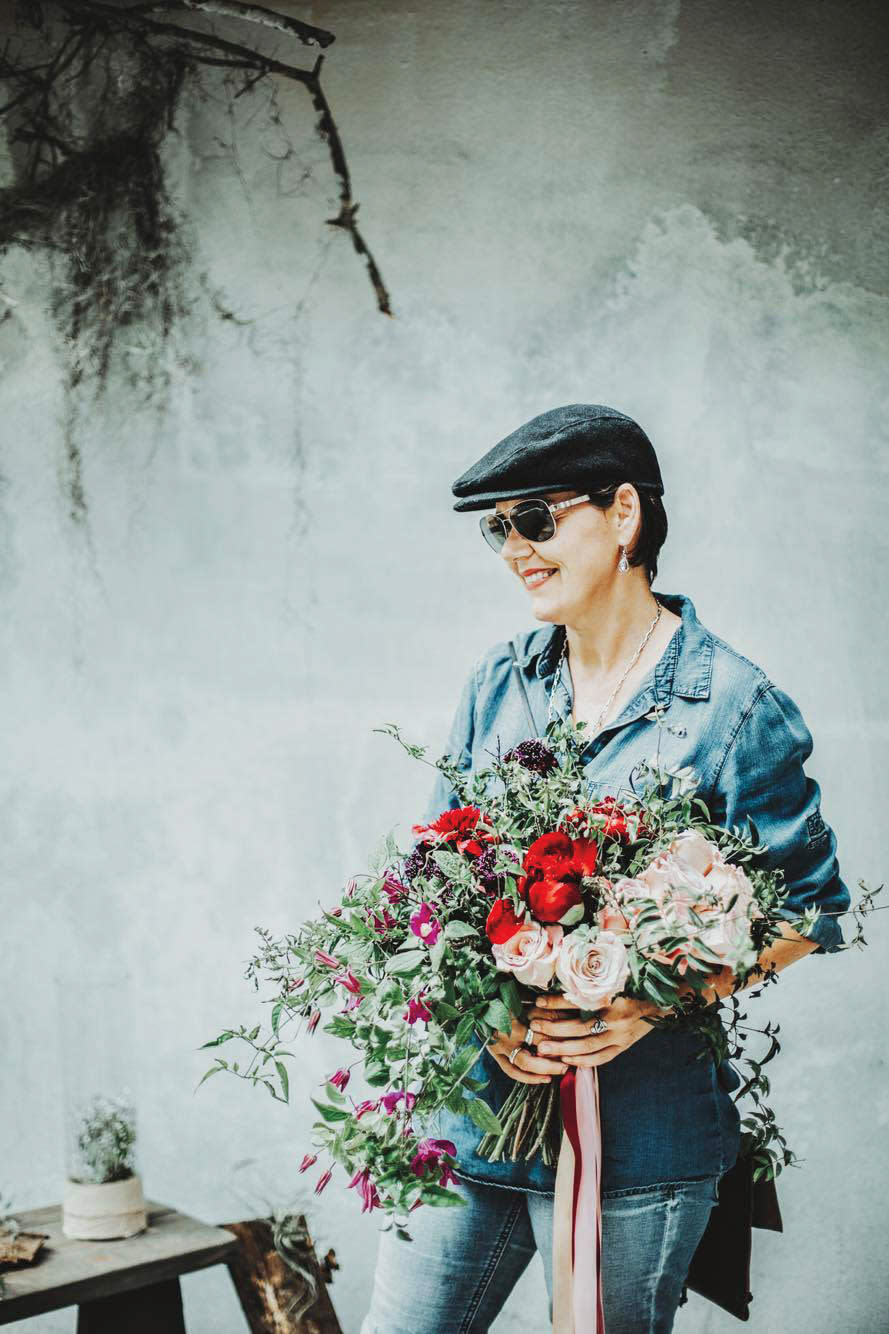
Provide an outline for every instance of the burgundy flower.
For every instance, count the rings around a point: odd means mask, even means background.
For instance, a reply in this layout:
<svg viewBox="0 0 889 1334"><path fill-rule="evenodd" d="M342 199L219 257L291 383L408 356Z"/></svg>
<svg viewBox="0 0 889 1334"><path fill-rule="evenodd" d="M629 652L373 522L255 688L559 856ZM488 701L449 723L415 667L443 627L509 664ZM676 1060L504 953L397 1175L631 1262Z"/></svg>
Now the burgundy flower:
<svg viewBox="0 0 889 1334"><path fill-rule="evenodd" d="M381 916L374 912L369 911L366 919L369 926L378 934L382 934L396 926L397 922L388 909L384 907Z"/></svg>
<svg viewBox="0 0 889 1334"><path fill-rule="evenodd" d="M433 845L427 841L420 841L404 860L404 876L411 885L417 876L422 875L443 877L443 873L429 857Z"/></svg>
<svg viewBox="0 0 889 1334"><path fill-rule="evenodd" d="M317 1161L317 1155L313 1154L306 1154L303 1158L298 1170L301 1174L304 1172Z"/></svg>
<svg viewBox="0 0 889 1334"><path fill-rule="evenodd" d="M439 1179L438 1185L444 1187L452 1183L458 1185L460 1184L459 1179L448 1164L444 1164L441 1177Z"/></svg>
<svg viewBox="0 0 889 1334"><path fill-rule="evenodd" d="M340 961L322 949L316 948L314 955L316 962L332 968L337 968L341 967Z"/></svg>
<svg viewBox="0 0 889 1334"><path fill-rule="evenodd" d="M355 1108L355 1119L359 1121L365 1113L378 1110L380 1105L380 1099L376 1100L364 1100L358 1104L352 1104Z"/></svg>
<svg viewBox="0 0 889 1334"><path fill-rule="evenodd" d="M430 946L435 944L441 929L441 924L433 914L431 906L423 900L418 911L410 917L410 930L425 943Z"/></svg>
<svg viewBox="0 0 889 1334"><path fill-rule="evenodd" d="M404 1100L405 1110L411 1113L418 1099L414 1093L402 1089L389 1091L380 1100L383 1107L387 1114L394 1114L400 1101Z"/></svg>
<svg viewBox="0 0 889 1334"><path fill-rule="evenodd" d="M307 1032L312 1035L321 1017L321 1011L317 1009L312 1012L312 1013L309 1019L307 1027Z"/></svg>
<svg viewBox="0 0 889 1334"><path fill-rule="evenodd" d="M385 877L382 887L382 891L388 898L390 905L394 905L402 901L408 897L409 890L389 871Z"/></svg>
<svg viewBox="0 0 889 1334"><path fill-rule="evenodd" d="M423 1000L426 993L425 987L416 997L409 998L407 1011L403 1014L403 1018L411 1025L417 1021L428 1023L433 1017Z"/></svg>
<svg viewBox="0 0 889 1334"><path fill-rule="evenodd" d="M328 1183L332 1175L332 1169L328 1168L321 1176L315 1186L314 1193L321 1193Z"/></svg>
<svg viewBox="0 0 889 1334"><path fill-rule="evenodd" d="M288 989L289 991L293 991L297 990L303 986L305 981L305 977L299 977L301 978L292 979L289 984Z"/></svg>
<svg viewBox="0 0 889 1334"><path fill-rule="evenodd" d="M443 1165L441 1160L446 1154L455 1159L456 1155L456 1147L453 1141L429 1138L424 1138L418 1142L417 1151L410 1164L411 1170L417 1177L423 1177L437 1173Z"/></svg>
<svg viewBox="0 0 889 1334"><path fill-rule="evenodd" d="M520 743L505 754L503 758L505 762L515 760L524 767L541 775L546 775L557 767L557 760L552 751L544 744L538 740L528 740Z"/></svg>
<svg viewBox="0 0 889 1334"><path fill-rule="evenodd" d="M350 1071L342 1068L336 1071L330 1078L328 1082L334 1087L341 1091L345 1089L350 1079Z"/></svg>
<svg viewBox="0 0 889 1334"><path fill-rule="evenodd" d="M369 1169L365 1168L355 1174L350 1182L349 1187L358 1187L362 1196L362 1213L371 1211L380 1205L380 1199L376 1187L370 1180Z"/></svg>

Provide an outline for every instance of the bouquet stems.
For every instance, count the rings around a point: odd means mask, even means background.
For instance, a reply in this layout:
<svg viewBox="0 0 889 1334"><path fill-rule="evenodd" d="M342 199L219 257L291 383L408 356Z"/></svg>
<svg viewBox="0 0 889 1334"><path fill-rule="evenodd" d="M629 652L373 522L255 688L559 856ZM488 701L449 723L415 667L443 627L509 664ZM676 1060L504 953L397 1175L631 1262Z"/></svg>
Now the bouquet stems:
<svg viewBox="0 0 889 1334"><path fill-rule="evenodd" d="M477 1152L492 1162L505 1160L517 1161L522 1157L528 1162L539 1150L544 1166L554 1167L558 1159L562 1132L562 1126L559 1105L559 1081L553 1080L544 1085L526 1085L517 1083L498 1112L501 1129L500 1133L490 1132L484 1135L477 1147Z"/></svg>

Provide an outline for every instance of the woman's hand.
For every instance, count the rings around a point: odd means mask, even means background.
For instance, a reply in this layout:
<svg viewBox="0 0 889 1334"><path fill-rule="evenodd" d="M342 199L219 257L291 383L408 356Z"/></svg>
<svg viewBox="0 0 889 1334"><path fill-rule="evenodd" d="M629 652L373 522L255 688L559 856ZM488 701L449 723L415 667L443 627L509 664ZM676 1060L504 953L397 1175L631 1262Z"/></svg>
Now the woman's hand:
<svg viewBox="0 0 889 1334"><path fill-rule="evenodd" d="M530 1084L549 1083L555 1075L564 1073L569 1067L563 1061L550 1057L538 1056L525 1048L521 1049L512 1064L508 1058L511 1051L521 1046L529 1031L527 1023L513 1017L511 1031L508 1036L498 1031L486 1047L502 1070L514 1081Z"/></svg>
<svg viewBox="0 0 889 1334"><path fill-rule="evenodd" d="M596 1011L595 1019L581 1019L577 1008L560 993L538 995L535 1005L528 1012L532 1040L541 1055L549 1055L571 1066L599 1066L611 1060L650 1032L653 1026L644 1020L646 1015L662 1017L666 1012L647 1001L621 997ZM598 1018L605 1022L607 1030L598 1035L592 1032Z"/></svg>

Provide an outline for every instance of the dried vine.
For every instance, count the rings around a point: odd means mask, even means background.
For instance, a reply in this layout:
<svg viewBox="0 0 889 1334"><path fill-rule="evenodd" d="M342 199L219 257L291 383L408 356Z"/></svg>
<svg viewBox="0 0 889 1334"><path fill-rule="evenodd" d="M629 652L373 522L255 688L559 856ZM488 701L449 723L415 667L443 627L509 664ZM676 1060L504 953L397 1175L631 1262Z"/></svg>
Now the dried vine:
<svg viewBox="0 0 889 1334"><path fill-rule="evenodd" d="M19 0L15 32L0 49L0 81L7 92L0 108L13 172L11 184L0 191L0 257L14 245L47 253L52 271L52 313L62 336L65 356L67 491L74 520L87 517L77 436L79 417L88 387L98 399L115 371L148 399L162 404L173 365L191 365L183 347L172 358L170 344L191 306L186 285L190 255L186 220L176 212L166 181L162 153L186 87L199 84L203 72L224 69L233 100L265 81L289 80L305 87L339 188L339 210L327 225L346 231L366 268L380 312L391 316L391 302L379 269L360 231L346 154L321 82L322 54L308 70L281 60L259 47L267 33L322 49L334 42L333 34L276 11L237 0L160 0L156 3L105 3L101 0ZM211 25L217 17L244 27L248 40L236 42L218 35ZM211 307L223 318L221 302L213 298Z"/></svg>

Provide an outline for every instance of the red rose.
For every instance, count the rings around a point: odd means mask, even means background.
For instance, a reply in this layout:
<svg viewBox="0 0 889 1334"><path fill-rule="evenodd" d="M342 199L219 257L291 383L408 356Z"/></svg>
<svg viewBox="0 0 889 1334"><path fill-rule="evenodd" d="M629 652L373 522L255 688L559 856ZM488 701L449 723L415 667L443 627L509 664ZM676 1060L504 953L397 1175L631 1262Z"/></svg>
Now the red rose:
<svg viewBox="0 0 889 1334"><path fill-rule="evenodd" d="M595 841L584 838L572 839L564 832L556 831L542 836L529 845L524 861L525 876L519 881L518 889L529 904L535 917L544 924L560 922L570 912L583 905L580 884L582 877L594 875L597 863L598 847ZM575 910L572 914L572 921L580 919Z"/></svg>
<svg viewBox="0 0 889 1334"><path fill-rule="evenodd" d="M412 825L413 832L438 844L444 843L454 845L458 852L474 856L480 855L484 848L484 844L497 841L497 834L490 830L477 828L479 821L484 819L480 810L472 805L464 808L450 809L442 813L435 821L428 825Z"/></svg>
<svg viewBox="0 0 889 1334"><path fill-rule="evenodd" d="M524 923L524 918L516 915L510 900L501 898L494 901L486 920L485 930L491 944L502 944L509 940Z"/></svg>
<svg viewBox="0 0 889 1334"><path fill-rule="evenodd" d="M570 880L560 880L541 879L529 881L527 896L530 908L535 918L543 924L554 924L560 922L563 916L572 908L582 904L582 897L576 881Z"/></svg>

